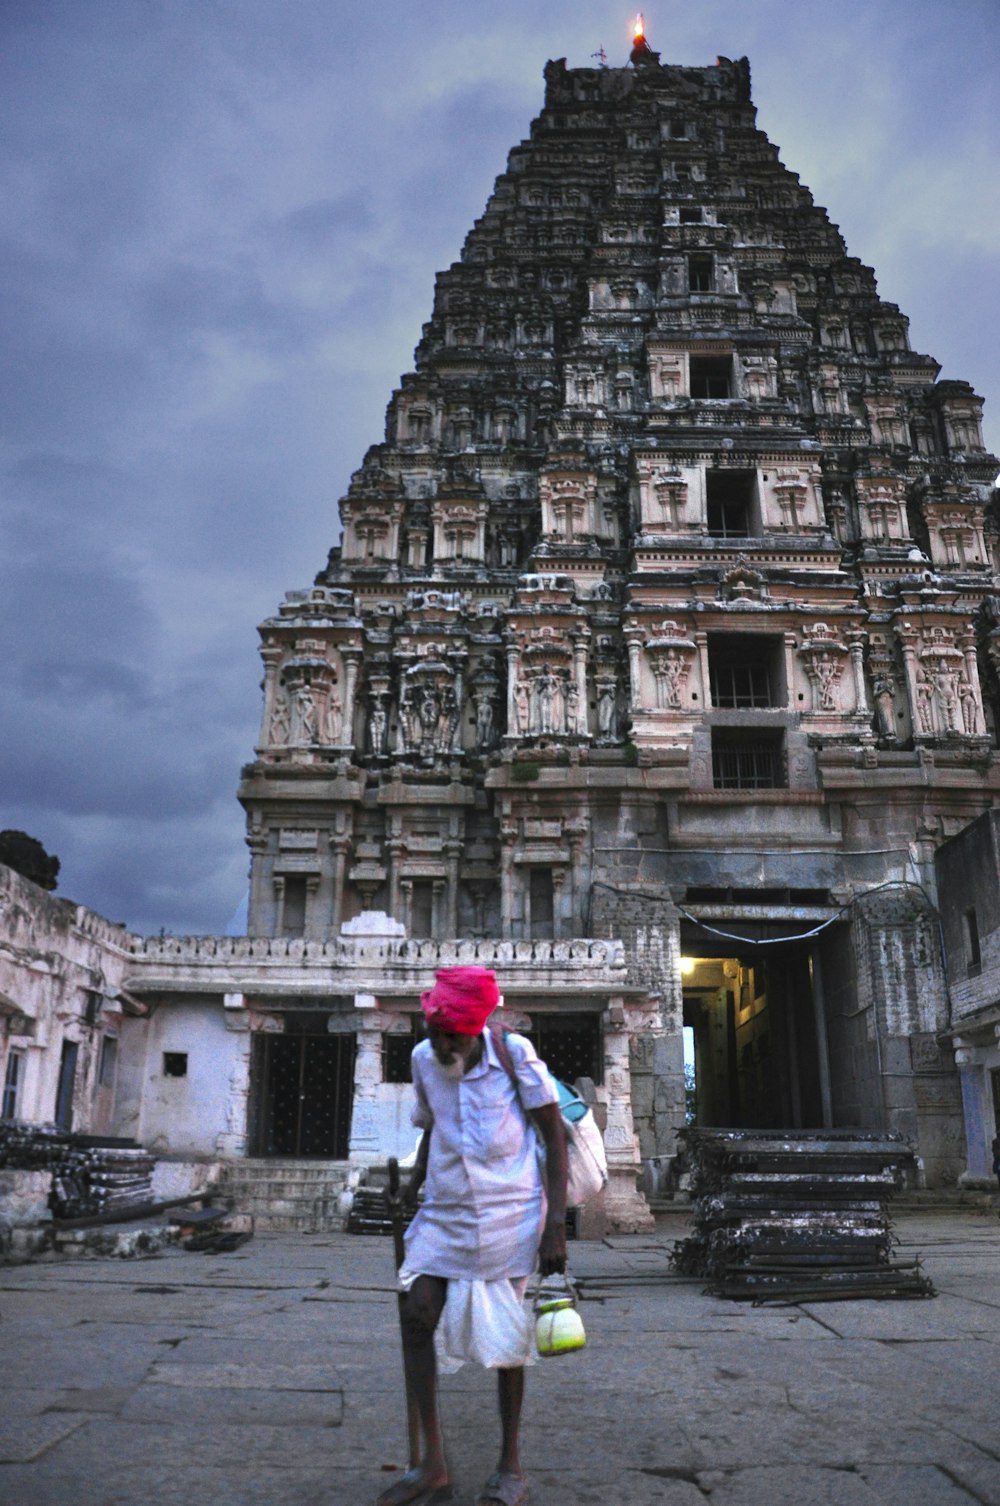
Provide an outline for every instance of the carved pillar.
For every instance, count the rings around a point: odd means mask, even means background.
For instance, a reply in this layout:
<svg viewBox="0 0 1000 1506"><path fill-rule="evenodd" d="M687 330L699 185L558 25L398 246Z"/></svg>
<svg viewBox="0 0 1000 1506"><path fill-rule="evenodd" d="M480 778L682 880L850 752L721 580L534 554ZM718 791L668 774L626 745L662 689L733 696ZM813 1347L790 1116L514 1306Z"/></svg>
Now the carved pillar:
<svg viewBox="0 0 1000 1506"><path fill-rule="evenodd" d="M796 638L794 633L785 633L783 637L785 672L785 708L792 703L792 694L795 683L795 670ZM815 699L815 685L813 710L820 709Z"/></svg>
<svg viewBox="0 0 1000 1506"><path fill-rule="evenodd" d="M349 1144L349 1160L362 1164L371 1164L381 1157L378 1112L378 1090L383 1080L382 1059L382 1030L374 996L367 994L357 994L354 1001L357 1012L357 1049L354 1074L354 1093Z"/></svg>
<svg viewBox="0 0 1000 1506"><path fill-rule="evenodd" d="M567 730L572 730L583 736L589 736L587 677L587 641L590 634L584 627L573 634L573 653L574 677L577 693L577 725L571 729L567 726Z"/></svg>
<svg viewBox="0 0 1000 1506"><path fill-rule="evenodd" d="M514 844L517 834L517 825L506 813L500 824L501 854L501 935L503 939L509 939L512 934L512 922L514 903Z"/></svg>
<svg viewBox="0 0 1000 1506"><path fill-rule="evenodd" d="M712 709L711 683L709 665L707 637L707 633L703 631L697 631L694 636L698 654L702 686L702 706L705 711Z"/></svg>
<svg viewBox="0 0 1000 1506"><path fill-rule="evenodd" d="M608 1115L604 1138L608 1164L609 1179L605 1197L606 1214L611 1228L617 1232L645 1232L654 1229L654 1220L644 1199L636 1188L639 1160L631 1103L630 1031L628 1016L621 998L611 998L605 1013L604 1057Z"/></svg>
<svg viewBox="0 0 1000 1506"><path fill-rule="evenodd" d="M446 881L442 879L434 879L432 883L432 903L431 926L432 936L438 937L443 907L442 903L446 890ZM448 936L453 937L455 932L451 931Z"/></svg>
<svg viewBox="0 0 1000 1506"><path fill-rule="evenodd" d="M509 737L527 730L519 726L517 714L516 699L517 682L519 671L519 657L517 647L509 644L506 651L507 661L507 733Z"/></svg>
<svg viewBox="0 0 1000 1506"><path fill-rule="evenodd" d="M579 934L583 924L583 906L581 902L590 887L590 874L584 875L582 858L584 841L587 829L585 821L582 817L565 823L565 830L569 840L571 858L569 891L570 899L569 935Z"/></svg>
<svg viewBox="0 0 1000 1506"><path fill-rule="evenodd" d="M243 994L225 994L224 999L224 1029L239 1036L229 1073L224 1104L225 1126L215 1138L215 1153L228 1158L238 1158L248 1154L248 1136L251 1083L253 1038L250 1027L250 1017Z"/></svg>
<svg viewBox="0 0 1000 1506"><path fill-rule="evenodd" d="M870 718L872 714L868 699L864 665L864 647L866 640L866 634L859 630L851 630L846 635L849 649L855 692L855 707L856 713Z"/></svg>
<svg viewBox="0 0 1000 1506"><path fill-rule="evenodd" d="M986 726L981 697L981 691L975 642L972 636L964 636L958 641L964 659L966 688L962 691L963 728L966 735L982 737L986 736Z"/></svg>
<svg viewBox="0 0 1000 1506"><path fill-rule="evenodd" d="M462 847L461 840L449 839L444 844L448 869L445 916L445 935L449 938L457 938L459 933L458 914L459 863Z"/></svg>
<svg viewBox="0 0 1000 1506"><path fill-rule="evenodd" d="M641 639L637 631L628 636L627 645L629 664L629 708L633 711L639 709L642 703L641 688Z"/></svg>
<svg viewBox="0 0 1000 1506"><path fill-rule="evenodd" d="M338 935L343 913L344 889L347 859L352 844L350 836L340 823L342 818L338 818L338 830L330 837L330 846L334 855L333 870L333 887L331 907L331 930L333 935Z"/></svg>
<svg viewBox="0 0 1000 1506"><path fill-rule="evenodd" d="M281 650L279 646L267 645L261 651L264 668L264 698L260 737L260 747L266 747L271 740L271 723L274 709L275 697L278 681L278 667L281 656Z"/></svg>
<svg viewBox="0 0 1000 1506"><path fill-rule="evenodd" d="M400 914L400 860L405 849L405 843L401 837L394 835L387 841L386 846L389 856L389 912L392 917L398 919ZM409 917L409 911L407 911L407 921Z"/></svg>
<svg viewBox="0 0 1000 1506"><path fill-rule="evenodd" d="M918 691L918 680L915 639L916 635L910 624L902 624L898 634L901 646L905 678L909 704L911 724L915 738L926 734L931 730L925 727L925 719L921 712L921 703Z"/></svg>
<svg viewBox="0 0 1000 1506"><path fill-rule="evenodd" d="M344 685L341 740L343 745L352 749L355 745L355 737L354 724L358 675L361 658L361 649L345 645L341 650L341 656L344 666Z"/></svg>
<svg viewBox="0 0 1000 1506"><path fill-rule="evenodd" d="M455 708L450 750L454 755L461 755L463 750L462 743L462 724L464 708L464 673L462 668L459 664L455 669L454 676L454 686Z"/></svg>
<svg viewBox="0 0 1000 1506"><path fill-rule="evenodd" d="M966 1169L959 1179L960 1183L971 1182L993 1181L990 1149L993 1132L993 1108L989 1086L989 1078L983 1063L983 1049L970 1040L956 1035L952 1042L961 1088L967 1159Z"/></svg>

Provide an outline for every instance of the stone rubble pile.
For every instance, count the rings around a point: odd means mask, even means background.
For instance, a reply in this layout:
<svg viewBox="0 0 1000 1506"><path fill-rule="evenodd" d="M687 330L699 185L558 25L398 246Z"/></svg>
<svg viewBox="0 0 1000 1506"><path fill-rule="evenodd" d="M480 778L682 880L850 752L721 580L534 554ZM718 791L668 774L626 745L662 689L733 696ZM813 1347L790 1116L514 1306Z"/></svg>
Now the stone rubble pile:
<svg viewBox="0 0 1000 1506"><path fill-rule="evenodd" d="M914 1156L900 1135L850 1130L786 1131L706 1129L690 1127L681 1132L691 1169L691 1190L694 1201L694 1234L676 1244L671 1262L680 1272L706 1277L710 1292L737 1300L795 1303L866 1297L916 1297L936 1294L916 1262L893 1261L888 1201L903 1185L905 1168Z"/></svg>

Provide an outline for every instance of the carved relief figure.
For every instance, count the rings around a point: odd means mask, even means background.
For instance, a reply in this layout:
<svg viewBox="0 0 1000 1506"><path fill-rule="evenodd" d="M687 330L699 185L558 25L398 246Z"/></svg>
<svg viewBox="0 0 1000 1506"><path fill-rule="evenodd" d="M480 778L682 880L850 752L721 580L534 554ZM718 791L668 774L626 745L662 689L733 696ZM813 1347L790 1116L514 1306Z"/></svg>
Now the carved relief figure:
<svg viewBox="0 0 1000 1506"><path fill-rule="evenodd" d="M812 663L818 705L817 709L826 710L836 710L835 688L841 671L841 661L837 659L827 650L813 656Z"/></svg>
<svg viewBox="0 0 1000 1506"><path fill-rule="evenodd" d="M571 734L579 731L578 722L579 691L575 683L570 682L566 690L565 701L565 729L567 733Z"/></svg>
<svg viewBox="0 0 1000 1506"><path fill-rule="evenodd" d="M322 742L328 745L334 745L339 744L342 734L342 704L337 692L336 686L330 686L324 709L323 719Z"/></svg>
<svg viewBox="0 0 1000 1506"><path fill-rule="evenodd" d="M916 708L918 724L921 732L925 734L931 734L934 730L931 707L933 688L924 671L919 670L916 686L917 704Z"/></svg>
<svg viewBox="0 0 1000 1506"><path fill-rule="evenodd" d="M284 746L289 743L290 727L290 710L286 693L283 687L278 686L275 691L275 698L271 718L268 739L271 746Z"/></svg>
<svg viewBox="0 0 1000 1506"><path fill-rule="evenodd" d="M299 746L315 743L317 734L317 715L315 702L310 686L300 684L293 693L292 706L292 742Z"/></svg>
<svg viewBox="0 0 1000 1506"><path fill-rule="evenodd" d="M682 691L687 678L689 667L687 656L678 648L670 648L656 654L653 661L653 673L656 690L656 709L680 710L681 706Z"/></svg>
<svg viewBox="0 0 1000 1506"><path fill-rule="evenodd" d="M433 686L427 685L419 696L417 711L420 723L426 737L430 737L437 729L441 708L441 702Z"/></svg>
<svg viewBox="0 0 1000 1506"><path fill-rule="evenodd" d="M382 699L378 697L373 702L370 709L368 727L369 748L373 756L379 757L384 756L386 749L387 715Z"/></svg>
<svg viewBox="0 0 1000 1506"><path fill-rule="evenodd" d="M531 729L530 725L529 694L528 689L524 681L519 681L515 689L515 708L517 720L517 731L523 735L527 735Z"/></svg>
<svg viewBox="0 0 1000 1506"><path fill-rule="evenodd" d="M494 738L493 732L494 718L492 701L488 693L481 691L478 695L476 706L476 746L479 751L485 751L492 746Z"/></svg>
<svg viewBox="0 0 1000 1506"><path fill-rule="evenodd" d="M616 734L616 689L614 681L604 680L598 684L598 701L597 710L599 738L603 741L613 741Z"/></svg>
<svg viewBox="0 0 1000 1506"><path fill-rule="evenodd" d="M556 721L559 711L557 703L560 689L558 680L547 664L535 678L533 687L535 695L535 729L542 736L553 735L556 730Z"/></svg>
<svg viewBox="0 0 1000 1506"><path fill-rule="evenodd" d="M885 739L896 740L895 695L895 680L891 674L881 673L874 677L873 686L876 710L876 720L878 733Z"/></svg>

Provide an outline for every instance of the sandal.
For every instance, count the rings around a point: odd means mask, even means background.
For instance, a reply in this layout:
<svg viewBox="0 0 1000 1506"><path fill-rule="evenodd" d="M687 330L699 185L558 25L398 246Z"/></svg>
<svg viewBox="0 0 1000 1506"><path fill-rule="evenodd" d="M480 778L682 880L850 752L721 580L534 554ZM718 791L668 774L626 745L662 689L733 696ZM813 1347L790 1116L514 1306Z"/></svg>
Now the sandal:
<svg viewBox="0 0 1000 1506"><path fill-rule="evenodd" d="M476 1500L476 1506L527 1506L531 1494L524 1476L506 1472L496 1471L486 1481Z"/></svg>

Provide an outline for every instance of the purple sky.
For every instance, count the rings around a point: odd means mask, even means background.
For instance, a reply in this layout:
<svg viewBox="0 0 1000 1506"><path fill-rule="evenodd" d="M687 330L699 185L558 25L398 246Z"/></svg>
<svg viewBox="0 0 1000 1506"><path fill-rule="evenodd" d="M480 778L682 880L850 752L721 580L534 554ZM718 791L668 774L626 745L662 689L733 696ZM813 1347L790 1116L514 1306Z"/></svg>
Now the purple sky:
<svg viewBox="0 0 1000 1506"><path fill-rule="evenodd" d="M540 108L546 58L583 66L603 44L614 66L627 62L632 9L588 0L505 0L504 6L390 1L368 9L331 0L5 0L0 13L0 297L3 306L2 511L0 825L27 829L63 860L59 892L143 931L221 931L245 892L247 857L235 787L258 734L257 624L289 590L309 584L336 538L336 501L369 445L381 437L385 407L430 312L434 272L454 261L511 149ZM665 61L704 66L720 54L750 57L760 125L843 231L851 252L875 267L882 293L910 315L912 343L987 397L987 441L1000 452L1000 373L996 317L1000 263L1000 14L995 0L699 0L698 5L647 4L646 33Z"/></svg>

